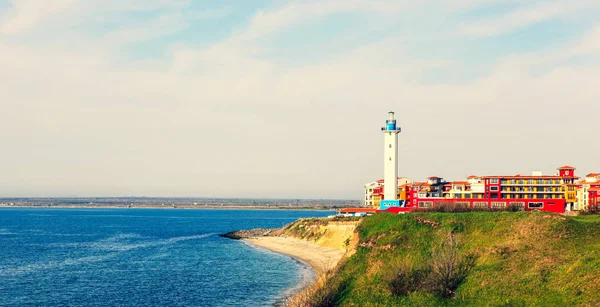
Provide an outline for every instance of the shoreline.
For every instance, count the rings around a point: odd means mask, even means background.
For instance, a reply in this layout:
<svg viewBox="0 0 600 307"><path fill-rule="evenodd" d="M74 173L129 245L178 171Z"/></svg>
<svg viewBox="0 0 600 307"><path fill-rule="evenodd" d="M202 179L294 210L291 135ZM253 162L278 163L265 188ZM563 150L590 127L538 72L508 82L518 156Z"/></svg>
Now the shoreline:
<svg viewBox="0 0 600 307"><path fill-rule="evenodd" d="M299 273L301 277L300 281L298 283L283 291L279 298L277 299L278 303L277 302L276 306L284 306L280 303L284 303L287 298L296 296L302 291L308 287L318 282L319 278L315 269L315 268L301 258L288 254L274 251L270 249L260 246L254 244L250 242L246 241L246 239L240 239L241 242L254 249L260 250L266 253L272 253L280 255L289 257L295 262L299 264L300 268Z"/></svg>
<svg viewBox="0 0 600 307"><path fill-rule="evenodd" d="M314 271L316 277L313 283L330 270L336 267L346 252L340 250L322 246L316 244L305 240L285 237L264 236L266 237L254 237L242 239L245 243L277 253L289 256L306 264Z"/></svg>

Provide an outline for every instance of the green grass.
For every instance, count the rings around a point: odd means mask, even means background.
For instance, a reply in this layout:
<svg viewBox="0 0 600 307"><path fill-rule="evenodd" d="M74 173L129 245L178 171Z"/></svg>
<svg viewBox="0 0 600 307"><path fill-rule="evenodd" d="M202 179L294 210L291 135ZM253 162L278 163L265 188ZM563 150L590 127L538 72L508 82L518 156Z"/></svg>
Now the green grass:
<svg viewBox="0 0 600 307"><path fill-rule="evenodd" d="M555 214L517 212L476 212L472 213L422 213L401 215L379 214L366 218L357 229L360 239L356 254L344 261L337 272L328 282L325 288L335 289L336 305L351 306L594 306L600 305L600 216L563 217ZM432 251L443 243L450 233L458 242L458 252L463 255L472 255L476 257L475 266L471 269L465 282L460 285L452 298L444 298L423 290L416 290L405 295L394 295L390 289L389 281L399 267L426 268L432 260Z"/></svg>

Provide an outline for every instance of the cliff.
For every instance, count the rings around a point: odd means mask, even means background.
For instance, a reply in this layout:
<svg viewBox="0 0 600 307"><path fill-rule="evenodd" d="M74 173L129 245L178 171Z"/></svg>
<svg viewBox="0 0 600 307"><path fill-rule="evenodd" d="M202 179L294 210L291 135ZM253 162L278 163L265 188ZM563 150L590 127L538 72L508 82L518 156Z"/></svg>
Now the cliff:
<svg viewBox="0 0 600 307"><path fill-rule="evenodd" d="M302 239L313 243L320 246L336 249L344 252L349 251L353 240L356 227L358 224L358 219L301 219L283 228L277 235L284 237Z"/></svg>

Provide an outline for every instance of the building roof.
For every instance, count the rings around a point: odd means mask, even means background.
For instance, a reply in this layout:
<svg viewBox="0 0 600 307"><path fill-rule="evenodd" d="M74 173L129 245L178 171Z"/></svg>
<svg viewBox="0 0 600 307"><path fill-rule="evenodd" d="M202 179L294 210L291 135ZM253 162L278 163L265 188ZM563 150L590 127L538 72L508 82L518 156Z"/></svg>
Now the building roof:
<svg viewBox="0 0 600 307"><path fill-rule="evenodd" d="M561 179L566 178L573 179L580 178L576 176L560 176L552 175L532 176L525 176L521 175L517 174L519 175L509 176L484 176L480 178L485 178L490 179L488 178L508 179Z"/></svg>
<svg viewBox="0 0 600 307"><path fill-rule="evenodd" d="M430 186L432 185L426 182L415 182L414 181L413 186Z"/></svg>
<svg viewBox="0 0 600 307"><path fill-rule="evenodd" d="M600 176L600 173L591 173L587 175L585 176L587 177L596 177Z"/></svg>
<svg viewBox="0 0 600 307"><path fill-rule="evenodd" d="M467 181L455 181L450 183L453 183L451 184L458 185L469 185L471 184Z"/></svg>
<svg viewBox="0 0 600 307"><path fill-rule="evenodd" d="M559 170L564 169L576 169L576 168L571 166L565 165L566 166L562 166L558 168Z"/></svg>
<svg viewBox="0 0 600 307"><path fill-rule="evenodd" d="M426 179L441 179L441 177L435 176L431 176Z"/></svg>
<svg viewBox="0 0 600 307"><path fill-rule="evenodd" d="M471 179L475 179L480 178L480 176L472 175L466 178Z"/></svg>

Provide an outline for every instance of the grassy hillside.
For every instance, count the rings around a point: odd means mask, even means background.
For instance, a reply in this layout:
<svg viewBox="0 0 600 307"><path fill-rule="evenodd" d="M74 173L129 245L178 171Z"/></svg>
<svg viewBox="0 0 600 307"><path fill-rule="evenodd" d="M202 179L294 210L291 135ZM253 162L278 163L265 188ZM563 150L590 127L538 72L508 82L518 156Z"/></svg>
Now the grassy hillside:
<svg viewBox="0 0 600 307"><path fill-rule="evenodd" d="M477 213L424 213L401 215L379 214L366 218L357 228L359 239L355 254L344 261L337 272L327 280L324 287L314 295L312 305L377 306L600 306L600 216L563 217L558 215L542 213L481 212Z"/></svg>

